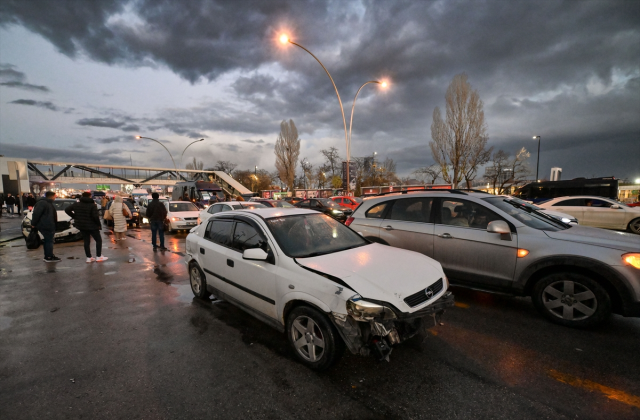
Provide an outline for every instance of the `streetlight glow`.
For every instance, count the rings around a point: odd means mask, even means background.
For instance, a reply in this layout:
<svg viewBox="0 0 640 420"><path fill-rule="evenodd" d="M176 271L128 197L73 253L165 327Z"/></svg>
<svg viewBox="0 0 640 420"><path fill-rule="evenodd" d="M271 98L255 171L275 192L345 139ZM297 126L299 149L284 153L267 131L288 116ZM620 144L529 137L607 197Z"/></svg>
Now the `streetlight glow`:
<svg viewBox="0 0 640 420"><path fill-rule="evenodd" d="M381 86L382 88L386 88L387 87L387 83L388 82L385 81L381 82Z"/></svg>
<svg viewBox="0 0 640 420"><path fill-rule="evenodd" d="M289 42L289 39L287 35L286 34L282 34L280 37L280 42L283 44L285 44Z"/></svg>

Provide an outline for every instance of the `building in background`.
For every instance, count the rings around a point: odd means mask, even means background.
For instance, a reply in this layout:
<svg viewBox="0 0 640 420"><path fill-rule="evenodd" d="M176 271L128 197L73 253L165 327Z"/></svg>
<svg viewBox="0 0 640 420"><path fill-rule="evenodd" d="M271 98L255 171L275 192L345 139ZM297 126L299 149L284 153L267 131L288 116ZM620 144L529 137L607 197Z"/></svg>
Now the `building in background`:
<svg viewBox="0 0 640 420"><path fill-rule="evenodd" d="M552 167L551 170L550 181L560 181L561 179L562 172L562 168L556 167Z"/></svg>

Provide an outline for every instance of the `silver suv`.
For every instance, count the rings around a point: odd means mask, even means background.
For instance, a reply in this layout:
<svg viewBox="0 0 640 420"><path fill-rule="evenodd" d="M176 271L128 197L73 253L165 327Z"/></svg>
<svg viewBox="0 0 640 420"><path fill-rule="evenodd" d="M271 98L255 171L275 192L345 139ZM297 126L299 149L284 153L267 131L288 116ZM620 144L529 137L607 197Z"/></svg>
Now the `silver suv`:
<svg viewBox="0 0 640 420"><path fill-rule="evenodd" d="M627 316L640 317L640 237L630 234L567 224L546 215L520 200L483 193L448 190L449 191L396 193L365 199L347 221L347 225L371 241L422 253L439 261L452 284L478 289L532 297L535 307L551 321L570 327L586 327L602 323L612 312Z"/></svg>

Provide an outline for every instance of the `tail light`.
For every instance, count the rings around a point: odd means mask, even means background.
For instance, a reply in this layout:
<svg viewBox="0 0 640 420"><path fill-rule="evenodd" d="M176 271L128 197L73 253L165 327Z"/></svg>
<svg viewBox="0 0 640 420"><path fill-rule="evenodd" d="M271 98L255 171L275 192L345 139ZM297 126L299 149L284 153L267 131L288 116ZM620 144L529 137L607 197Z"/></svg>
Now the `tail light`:
<svg viewBox="0 0 640 420"><path fill-rule="evenodd" d="M354 221L354 217L350 217L352 216L348 217L346 221L345 220L345 224L346 226L350 226L350 224Z"/></svg>

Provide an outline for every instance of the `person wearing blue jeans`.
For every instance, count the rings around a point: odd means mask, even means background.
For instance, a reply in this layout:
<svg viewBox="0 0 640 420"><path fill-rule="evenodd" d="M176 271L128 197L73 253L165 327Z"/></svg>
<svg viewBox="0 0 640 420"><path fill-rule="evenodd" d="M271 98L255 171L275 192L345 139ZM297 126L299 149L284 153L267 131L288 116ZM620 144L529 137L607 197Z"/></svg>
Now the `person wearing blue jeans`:
<svg viewBox="0 0 640 420"><path fill-rule="evenodd" d="M44 261L47 262L61 262L60 258L56 257L53 253L54 238L57 220L57 211L53 203L57 195L52 191L47 191L44 198L38 201L33 209L31 225L32 228L37 228L39 232L43 235Z"/></svg>
<svg viewBox="0 0 640 420"><path fill-rule="evenodd" d="M166 250L164 243L164 222L167 216L167 209L163 203L159 201L159 194L154 192L152 195L152 201L148 204L146 212L146 217L149 221L152 232L152 243L154 252L158 249L156 239L159 233L160 241L160 250Z"/></svg>

